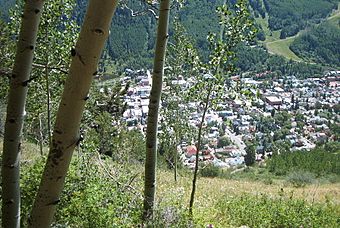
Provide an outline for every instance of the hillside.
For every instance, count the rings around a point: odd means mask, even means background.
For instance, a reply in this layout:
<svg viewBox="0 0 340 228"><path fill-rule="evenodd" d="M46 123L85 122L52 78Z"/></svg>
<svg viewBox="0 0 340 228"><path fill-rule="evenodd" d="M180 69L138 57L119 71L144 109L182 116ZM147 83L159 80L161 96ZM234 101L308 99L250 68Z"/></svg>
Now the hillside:
<svg viewBox="0 0 340 228"><path fill-rule="evenodd" d="M333 19L322 23L312 28L296 38L290 45L290 49L296 54L304 59L304 60L319 63L326 65L332 65L330 66L340 67L340 13L338 17L333 17Z"/></svg>
<svg viewBox="0 0 340 228"><path fill-rule="evenodd" d="M243 225L250 227L297 227L302 224L308 227L336 227L340 210L339 182L330 182L325 179L315 180L311 183L301 187L297 187L287 180L270 175L263 166L232 172L226 170L222 171L218 177L205 177L201 174L198 181L193 219L188 218L187 209L192 181L192 173L185 169L179 169L178 182L174 181L172 171L164 167L161 159L158 169L157 180L157 209L153 225L160 227L188 227L190 223L196 227L204 227L211 223L216 227L239 227ZM84 153L76 153L73 159L63 195L56 214L56 222L59 226L94 227L135 227L141 224L140 215L141 211L143 184L143 165L134 161L123 161L118 164L95 153ZM23 146L22 167L22 225L25 225L36 189L45 159L38 154L38 145L25 142ZM0 137L0 151L2 151L2 141Z"/></svg>
<svg viewBox="0 0 340 228"><path fill-rule="evenodd" d="M280 55L296 61L303 61L315 63L332 66L337 66L338 60L335 55L339 52L336 49L340 41L336 34L340 34L340 28L338 25L340 17L340 2L338 8L330 16L317 25L312 25L293 36L282 39L280 39L278 31L274 32L271 32L268 27L268 20L260 18L255 20L265 28L264 32L268 35L264 43L269 53ZM309 45L307 40L312 37L314 37L314 43L319 41L315 40L319 38L320 42L316 44L320 50L316 51L312 50L310 42ZM321 53L322 57L318 56L315 52ZM321 33L326 32L325 35ZM307 53L309 51L312 53ZM317 37L313 36L317 35Z"/></svg>
<svg viewBox="0 0 340 228"><path fill-rule="evenodd" d="M260 32L258 36L259 39L266 39L267 47L270 53L280 54L290 59L301 61L300 58L288 48L293 40L289 39L280 41L280 38L285 38L296 34L307 26L321 21L329 15L337 6L338 1L334 0L292 1L287 0L283 1L267 0L249 0L252 12L259 26ZM152 51L154 46L155 20L154 16L150 13L138 16L133 16L131 10L138 12L144 11L146 6L139 1L133 0L126 3L129 8L123 6L118 9L113 21L107 47L108 54L121 65L139 68L147 66L151 66ZM202 55L205 56L208 48L206 38L208 32L218 31L218 20L215 11L216 6L223 4L222 0L211 1L207 0L198 1L192 0L188 0L178 16L181 21L191 35ZM77 0L77 7L75 11L75 16L80 24L83 17L86 1L84 0ZM15 1L10 1L0 0L3 17L8 17L8 9L13 5ZM172 12L172 18L177 14L175 9ZM232 4L236 1L231 1Z"/></svg>

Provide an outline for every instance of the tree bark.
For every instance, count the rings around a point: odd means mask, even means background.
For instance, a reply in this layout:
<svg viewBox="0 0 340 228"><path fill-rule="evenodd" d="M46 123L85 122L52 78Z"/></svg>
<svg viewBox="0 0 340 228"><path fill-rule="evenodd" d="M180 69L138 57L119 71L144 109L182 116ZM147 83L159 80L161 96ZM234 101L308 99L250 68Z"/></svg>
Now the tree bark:
<svg viewBox="0 0 340 228"><path fill-rule="evenodd" d="M33 207L29 223L29 227L38 227L40 228L49 227L52 222L56 207L60 200L60 195L64 186L64 182L74 149L80 143L79 130L81 118L88 95L91 83L94 77L97 73L97 67L104 44L109 34L109 29L110 23L118 2L117 0L90 0L89 3L82 28L75 48L71 50L72 59L69 73L57 114L52 140L48 157L37 195Z"/></svg>
<svg viewBox="0 0 340 228"><path fill-rule="evenodd" d="M30 72L31 72L33 59L41 13L43 8L43 0L27 0L25 4L18 41L14 65L11 78L8 100L7 113L5 125L5 129L3 151L2 174L2 227L20 227L20 188L19 184L20 168L20 149L24 116L24 112L26 101Z"/></svg>
<svg viewBox="0 0 340 228"><path fill-rule="evenodd" d="M144 202L144 220L152 218L155 197L156 183L156 172L157 150L157 140L159 108L162 87L164 68L166 48L168 37L168 30L170 6L170 0L161 0L160 5L160 9L157 33L157 38L155 52L154 65L152 81L152 87L150 97L149 110L148 115L146 139L146 150L145 173Z"/></svg>

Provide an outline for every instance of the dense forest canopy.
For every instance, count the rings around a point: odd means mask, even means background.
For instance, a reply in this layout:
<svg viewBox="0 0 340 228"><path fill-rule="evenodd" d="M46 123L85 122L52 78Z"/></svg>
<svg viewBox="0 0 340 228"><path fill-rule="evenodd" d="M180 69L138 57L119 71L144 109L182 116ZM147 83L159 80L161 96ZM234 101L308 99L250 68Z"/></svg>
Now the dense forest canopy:
<svg viewBox="0 0 340 228"><path fill-rule="evenodd" d="M287 27L298 26L303 29L306 26L311 23L316 23L320 22L323 18L327 17L332 10L337 8L338 0L302 0L296 1L288 0L284 1L270 0L263 0L266 9L269 14L269 27L273 30L278 30Z"/></svg>
<svg viewBox="0 0 340 228"><path fill-rule="evenodd" d="M133 14L145 10L145 5L141 1L133 0L129 1L124 1L117 10L117 15L113 20L111 27L111 31L106 47L106 54L116 61L122 68L130 67L135 68L150 68L152 64L152 52L155 42L153 35L156 28L156 20L154 16L150 11L137 16ZM301 30L309 26L322 21L338 6L338 0L306 0L296 1L286 0L282 1L272 0L249 0L249 4L254 17L258 17L267 18L270 31L280 30L280 37L284 38L295 35ZM204 0L200 1L190 0L186 0L183 8L178 12L175 8L172 12L171 18L178 17L194 41L201 55L207 59L208 42L206 40L209 31L214 32L218 31L218 21L215 10L217 6L224 2L221 0ZM80 25L84 15L87 1L83 0L77 0L77 6L75 9L74 16ZM2 14L4 18L8 18L9 9L14 5L15 1L13 0L8 1L0 0ZM334 49L327 51L322 51L323 55L329 53L331 64L334 65L334 54L338 51ZM258 25L259 32L257 36L258 40L264 40L265 36L262 27ZM295 53L304 57L307 55L298 50L296 43L294 46ZM317 45L323 49L330 49L322 45L329 45L322 42ZM324 61L319 61L321 64L327 62L327 58L321 57ZM233 5L235 1L226 1ZM241 56L250 54L241 52ZM170 25L170 33L172 33L172 25Z"/></svg>
<svg viewBox="0 0 340 228"><path fill-rule="evenodd" d="M340 67L340 18L336 22L328 21L321 24L312 28L308 31L303 34L299 37L292 43L290 47L293 52L300 56L317 63L321 63L325 65L330 65Z"/></svg>

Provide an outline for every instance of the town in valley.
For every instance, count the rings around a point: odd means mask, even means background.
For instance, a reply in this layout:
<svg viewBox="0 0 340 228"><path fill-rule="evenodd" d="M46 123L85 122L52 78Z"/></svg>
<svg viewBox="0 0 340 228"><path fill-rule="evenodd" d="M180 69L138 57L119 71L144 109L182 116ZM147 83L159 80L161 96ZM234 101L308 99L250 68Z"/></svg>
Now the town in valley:
<svg viewBox="0 0 340 228"><path fill-rule="evenodd" d="M204 120L203 146L199 152L199 159L203 163L225 168L238 166L244 164L247 151L247 146L251 145L255 152L255 159L260 162L275 153L280 153L280 150L289 150L293 152L299 150L309 151L319 144L337 140L339 122L340 98L340 71L330 71L325 73L324 77L300 79L293 76L271 78L267 77L272 72L265 72L251 77L240 75L231 77L229 86L232 90L225 88L227 95L218 100L216 107L209 109ZM146 70L136 70L126 69L125 77L121 79L122 83L132 82L130 87L124 99L127 105L123 117L129 129L138 129L144 134L146 130L146 119L148 114L149 98L151 88L152 78L150 71ZM189 168L194 168L197 150L195 143L196 133L190 141L182 141L178 143L177 150L182 163ZM195 128L199 126L202 115L199 108L199 103L189 102L186 106L190 110L188 119L191 126ZM170 80L168 84L179 85L181 90L187 90L191 85L191 79L180 76L175 80ZM163 87L166 92L168 85L164 83ZM162 123L159 128L162 135ZM161 104L163 109L167 107Z"/></svg>

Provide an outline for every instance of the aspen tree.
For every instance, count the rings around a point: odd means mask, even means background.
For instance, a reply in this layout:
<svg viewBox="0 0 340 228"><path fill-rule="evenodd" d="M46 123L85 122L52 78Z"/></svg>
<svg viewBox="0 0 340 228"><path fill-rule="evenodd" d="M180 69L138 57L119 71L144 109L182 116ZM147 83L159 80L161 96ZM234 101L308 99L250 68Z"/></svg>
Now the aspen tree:
<svg viewBox="0 0 340 228"><path fill-rule="evenodd" d="M158 23L156 44L154 62L154 66L152 80L152 86L151 90L149 107L146 138L146 150L144 194L144 219L152 218L155 198L156 182L156 172L157 150L157 140L159 108L162 88L164 70L165 56L168 37L168 30L170 6L170 0L160 0L159 18Z"/></svg>
<svg viewBox="0 0 340 228"><path fill-rule="evenodd" d="M86 100L87 100L90 87L93 78L97 73L97 67L100 56L106 40L109 34L109 26L118 2L117 0L90 0L83 25L75 48L71 50L72 59L68 77L65 84L64 90L57 114L50 150L43 174L38 192L34 203L29 223L29 227L37 227L42 228L50 226L63 188L65 179L74 149L78 144L80 140L79 131L80 123Z"/></svg>
<svg viewBox="0 0 340 228"><path fill-rule="evenodd" d="M38 28L44 1L42 0L27 0L25 4L18 41L14 65L12 73L8 98L7 114L6 118L4 139L2 169L2 227L20 227L20 187L19 183L20 175L20 149L25 107L30 74L34 55L34 51L36 44Z"/></svg>
<svg viewBox="0 0 340 228"><path fill-rule="evenodd" d="M204 67L211 75L198 81L192 88L198 96L197 97L202 99L203 105L203 112L198 131L197 140L197 146L195 166L193 178L192 188L189 205L189 214L193 216L193 211L199 162L199 155L202 144L203 126L205 122L205 117L208 109L214 106L216 107L217 102L225 92L226 82L226 78L230 75L235 72L235 68L233 64L235 60L236 56L235 52L238 45L243 42L246 42L252 39L255 33L252 20L250 18L246 0L238 0L234 7L234 11L229 10L225 0L223 5L217 8L217 13L219 14L221 27L219 36L216 34L209 34L208 39L211 49L211 53L209 57L209 63ZM204 91L202 89L204 88L208 88ZM213 93L216 95L213 97Z"/></svg>

